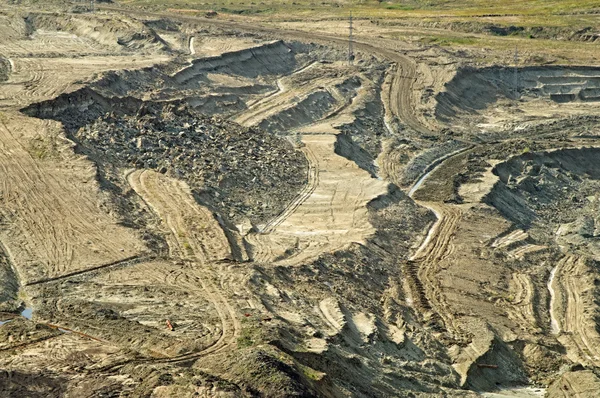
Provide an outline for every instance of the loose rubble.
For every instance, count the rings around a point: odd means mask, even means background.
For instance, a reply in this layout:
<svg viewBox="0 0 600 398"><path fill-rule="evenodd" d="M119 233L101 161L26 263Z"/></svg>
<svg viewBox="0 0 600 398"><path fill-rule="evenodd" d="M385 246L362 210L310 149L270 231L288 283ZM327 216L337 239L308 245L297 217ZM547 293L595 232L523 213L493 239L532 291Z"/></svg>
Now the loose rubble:
<svg viewBox="0 0 600 398"><path fill-rule="evenodd" d="M184 180L189 184L202 203L208 205L235 223L245 217L255 224L278 214L307 182L306 170L307 164L305 157L286 140L269 134L257 128L247 128L217 117L204 116L184 106L142 107L136 114L118 115L111 113L80 129L74 134L77 140L103 158L127 167L146 168Z"/></svg>

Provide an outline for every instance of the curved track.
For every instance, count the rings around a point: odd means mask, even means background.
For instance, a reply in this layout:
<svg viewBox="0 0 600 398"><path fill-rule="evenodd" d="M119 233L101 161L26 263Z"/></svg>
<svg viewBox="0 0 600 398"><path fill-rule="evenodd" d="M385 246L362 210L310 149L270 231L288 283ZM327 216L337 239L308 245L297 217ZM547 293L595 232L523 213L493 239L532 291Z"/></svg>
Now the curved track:
<svg viewBox="0 0 600 398"><path fill-rule="evenodd" d="M550 286L554 293L550 304L551 317L559 335L558 340L567 348L567 355L571 360L590 366L600 366L600 335L596 328L596 321L594 316L595 302L595 291L594 274L590 270L585 258L571 254L567 254L558 262L552 282Z"/></svg>
<svg viewBox="0 0 600 398"><path fill-rule="evenodd" d="M131 186L157 215L170 233L168 242L173 255L194 263L194 273L201 274L200 277L185 277L177 279L176 283L185 285L188 289L203 290L204 294L213 304L221 320L222 334L219 339L207 348L199 352L183 355L159 361L164 362L185 361L220 352L236 342L241 326L234 309L212 280L217 277L209 263L231 256L227 239L220 226L209 211L196 203L186 184L149 170L138 170L129 174L127 178Z"/></svg>

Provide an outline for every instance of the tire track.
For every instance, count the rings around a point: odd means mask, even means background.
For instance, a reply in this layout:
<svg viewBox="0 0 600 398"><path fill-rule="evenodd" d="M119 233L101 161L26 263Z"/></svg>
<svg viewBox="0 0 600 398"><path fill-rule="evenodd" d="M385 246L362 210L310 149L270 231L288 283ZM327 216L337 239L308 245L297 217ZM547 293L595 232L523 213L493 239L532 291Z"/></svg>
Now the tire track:
<svg viewBox="0 0 600 398"><path fill-rule="evenodd" d="M514 318L521 327L529 329L529 328L541 331L534 307L534 302L536 298L536 291L530 276L523 273L513 273L511 281L509 285L509 291L514 293L514 297L511 301L510 305L507 310L509 313L509 317Z"/></svg>
<svg viewBox="0 0 600 398"><path fill-rule="evenodd" d="M34 158L27 148L15 138L15 134L26 135L30 133L27 129L37 126L42 131L46 132L51 129L49 122L10 114L0 121L0 170L3 176L0 197L3 215L11 221L13 233L6 237L4 243L10 249L16 264L23 264L33 260L42 263L36 270L20 270L25 283L39 275L51 278L84 270L92 266L87 259L102 260L104 264L122 260L140 254L135 248L135 238L125 228L116 225L116 221L109 215L100 211L90 196L97 193L77 190L82 187L69 180L70 175L50 171L45 164Z"/></svg>
<svg viewBox="0 0 600 398"><path fill-rule="evenodd" d="M223 254L231 255L227 239L218 224L209 211L196 204L187 186L183 183L163 176L157 173L146 170L138 170L128 174L127 179L134 190L143 199L162 221L172 235L171 244L177 245L176 253L180 253L182 257L192 264L197 264L200 268L194 266L194 273L202 271L203 276L194 278L193 283L188 280L183 283L189 288L198 290L197 282L206 296L213 304L221 321L222 330L220 338L202 351L160 360L160 362L174 362L185 361L220 352L235 344L240 332L241 326L235 311L228 301L210 279L214 274L209 262L219 259ZM199 223L207 223L212 224L204 231L194 231L194 226ZM209 229L215 229L220 232L212 233ZM211 246L211 253L206 249ZM211 243L207 245L204 240Z"/></svg>
<svg viewBox="0 0 600 398"><path fill-rule="evenodd" d="M551 297L550 307L551 313L551 319L555 320L558 328L558 340L567 348L567 356L572 360L588 366L600 366L600 334L596 329L595 314L597 310L594 276L586 262L586 258L571 254L566 254L558 263L554 272L554 277L550 285L554 293Z"/></svg>
<svg viewBox="0 0 600 398"><path fill-rule="evenodd" d="M268 222L264 227L260 228L260 232L267 233L271 232L291 215L303 203L312 195L319 183L319 161L313 152L309 147L305 146L300 150L304 153L308 163L307 176L307 184L281 213L281 214Z"/></svg>
<svg viewBox="0 0 600 398"><path fill-rule="evenodd" d="M452 239L462 215L462 211L458 207L436 202L426 202L417 200L416 203L432 211L436 215L436 220L429 230L426 237L406 264L406 273L409 280L404 284L407 289L408 305L421 310L425 313L425 318L438 317L442 320L447 330L457 338L461 332L454 322L443 294L439 286L437 275L440 269L440 264L453 250ZM445 162L470 148L463 148L433 162L429 169L409 190L408 195L412 198L415 194L438 168L443 166Z"/></svg>

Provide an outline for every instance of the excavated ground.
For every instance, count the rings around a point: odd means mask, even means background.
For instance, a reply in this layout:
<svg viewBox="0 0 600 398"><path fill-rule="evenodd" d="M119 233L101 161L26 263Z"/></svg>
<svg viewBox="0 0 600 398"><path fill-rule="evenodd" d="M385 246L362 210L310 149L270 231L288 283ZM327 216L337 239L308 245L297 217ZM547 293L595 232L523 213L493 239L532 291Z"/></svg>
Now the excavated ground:
<svg viewBox="0 0 600 398"><path fill-rule="evenodd" d="M521 126L527 123L537 123L544 120L581 115L598 115L597 105L600 100L600 69L596 67L575 67L548 66L542 67L508 68L493 67L476 69L466 67L458 69L455 76L444 85L444 90L435 96L435 100L431 101L437 119L459 130L479 130L483 133L495 132Z"/></svg>
<svg viewBox="0 0 600 398"><path fill-rule="evenodd" d="M356 43L357 57L353 66L345 61L346 38L263 28L225 21L124 13L48 13L11 8L0 13L0 277L0 395L38 397L125 396L132 397L237 396L468 397L595 397L600 383L600 336L598 329L599 224L597 191L600 187L597 108L600 73L596 67L529 67L518 70L519 88L514 92L514 71L497 67L461 68L455 61L465 55L381 38Z"/></svg>

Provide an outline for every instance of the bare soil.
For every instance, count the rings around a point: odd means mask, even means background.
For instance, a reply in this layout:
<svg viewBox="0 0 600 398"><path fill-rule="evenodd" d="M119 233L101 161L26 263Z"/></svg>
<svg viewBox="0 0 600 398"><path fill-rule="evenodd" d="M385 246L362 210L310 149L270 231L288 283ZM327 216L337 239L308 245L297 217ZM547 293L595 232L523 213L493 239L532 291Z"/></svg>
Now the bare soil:
<svg viewBox="0 0 600 398"><path fill-rule="evenodd" d="M385 37L387 26L360 22L354 62L347 62L347 37L341 22L321 29L311 22L263 25L243 21L128 10L107 6L96 12L47 12L22 4L6 4L0 19L0 396L31 397L344 396L353 397L596 397L600 380L600 335L598 331L599 221L598 113L600 74L597 65L524 65L516 70L497 64L480 65L478 52Z"/></svg>

